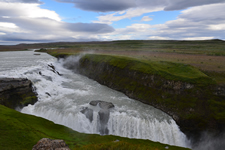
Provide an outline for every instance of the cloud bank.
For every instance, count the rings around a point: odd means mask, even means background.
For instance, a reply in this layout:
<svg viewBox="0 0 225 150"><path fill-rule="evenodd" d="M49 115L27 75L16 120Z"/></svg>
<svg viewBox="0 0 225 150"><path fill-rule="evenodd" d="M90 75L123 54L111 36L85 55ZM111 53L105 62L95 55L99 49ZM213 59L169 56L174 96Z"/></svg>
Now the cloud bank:
<svg viewBox="0 0 225 150"><path fill-rule="evenodd" d="M69 23L63 22L58 14L52 11L45 9L41 9L37 3L33 4L21 3L10 3L0 2L0 14L3 16L0 16L0 40L1 44L2 44L12 41L22 42L26 41L31 42L31 41L36 42L59 41L66 41L83 40L81 39L90 40L97 40L100 34L109 33L114 31L114 28L106 24L96 23Z"/></svg>
<svg viewBox="0 0 225 150"><path fill-rule="evenodd" d="M104 13L89 21L93 23L84 23L80 22L76 23L72 23L64 22L62 18L54 11L39 7L44 3L39 0L0 0L0 44L5 44L9 43L14 44L24 42L44 42L67 41L82 41L107 40L148 39L165 39L188 40L200 40L216 38L221 39L225 39L225 0L159 0L155 1L137 0L85 0L56 0L57 2L74 4L74 9L78 8L86 11ZM154 18L150 15L152 12L167 11L172 11L175 10L182 10L180 15L178 15L176 19L168 21L162 24L151 25ZM123 28L119 27L116 29L112 26L121 20L128 19L133 20L131 19L139 17L141 18Z"/></svg>
<svg viewBox="0 0 225 150"><path fill-rule="evenodd" d="M131 25L124 28L116 29L116 31L107 35L105 38L111 39L110 38L114 37L114 41L116 39L124 40L122 39L152 39L169 40L173 39L178 40L193 40L218 39L225 39L224 34L225 36L225 2L220 4L214 4L206 5L195 7L190 8L181 12L181 13L176 20L167 21L165 24L152 25L144 23L136 23Z"/></svg>

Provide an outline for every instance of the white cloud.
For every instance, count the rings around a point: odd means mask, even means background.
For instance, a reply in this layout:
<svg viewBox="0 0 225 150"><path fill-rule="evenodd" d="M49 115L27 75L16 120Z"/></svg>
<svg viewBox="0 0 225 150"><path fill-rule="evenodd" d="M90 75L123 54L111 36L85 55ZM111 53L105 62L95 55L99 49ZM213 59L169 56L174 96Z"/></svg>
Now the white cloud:
<svg viewBox="0 0 225 150"><path fill-rule="evenodd" d="M220 30L224 31L225 29L225 24L220 24L216 25L208 25L209 29L212 30Z"/></svg>
<svg viewBox="0 0 225 150"><path fill-rule="evenodd" d="M0 22L0 27L3 28L18 28L14 23Z"/></svg>
<svg viewBox="0 0 225 150"><path fill-rule="evenodd" d="M96 40L95 38L97 34L109 33L115 31L112 27L106 24L92 23L68 23L61 21L60 16L56 12L45 9L40 8L40 4L20 3L8 3L0 2L0 14L3 16L0 16L0 40L5 42L16 41L19 43L22 42L32 42L30 41L36 42L40 41L41 42L64 41L87 40Z"/></svg>
<svg viewBox="0 0 225 150"><path fill-rule="evenodd" d="M148 16L143 16L145 17L142 17L141 21L146 21L147 22L152 20L153 19Z"/></svg>
<svg viewBox="0 0 225 150"><path fill-rule="evenodd" d="M131 19L131 18L140 16L146 13L155 12L155 11L159 11L163 10L163 7L157 7L152 9L144 8L135 8L129 9L125 11L121 11L109 14L103 16L99 16L98 19L98 21L94 21L92 22L99 23L103 23L112 24L112 22L117 21L124 19Z"/></svg>
<svg viewBox="0 0 225 150"><path fill-rule="evenodd" d="M38 0L0 0L0 2L13 3L31 3L29 4L34 3L39 3L39 4L43 3Z"/></svg>
<svg viewBox="0 0 225 150"><path fill-rule="evenodd" d="M53 11L45 9L40 8L40 4L18 3L12 3L0 2L0 13L4 18L17 17L17 18L20 17L37 18L47 18L58 21L61 21L61 19L58 14Z"/></svg>
<svg viewBox="0 0 225 150"><path fill-rule="evenodd" d="M153 36L148 37L149 40L171 40L171 38L167 37Z"/></svg>
<svg viewBox="0 0 225 150"><path fill-rule="evenodd" d="M184 0L156 0L158 1L134 0L129 1L123 0L98 0L94 1L88 0L65 0L62 2L74 3L76 7L85 10L103 12L116 11L98 17L91 23L69 23L63 22L60 16L54 11L40 8L41 4L39 0L6 0L0 0L0 40L7 42L8 41L47 41L63 41L86 40L112 40L125 39L123 40L132 39L184 39L188 40L197 39L219 38L224 39L225 31L225 0L198 0L200 1L192 0L188 1ZM162 24L153 25L147 24L152 18L145 16L140 21L147 21L137 24L132 24L124 28L114 30L111 26L107 25L123 19L130 19L141 16L144 14L158 11L183 9L184 8L189 8L182 11L180 15L175 19ZM79 1L81 5L77 5Z"/></svg>
<svg viewBox="0 0 225 150"><path fill-rule="evenodd" d="M182 38L182 40L208 40L216 38L212 36L210 37L194 37Z"/></svg>
<svg viewBox="0 0 225 150"><path fill-rule="evenodd" d="M0 35L4 35L7 34L3 32L15 33L18 32L16 33L20 32L19 27L14 24L15 23L5 22L0 22L0 30L1 32L0 33L4 33L5 34L0 34Z"/></svg>
<svg viewBox="0 0 225 150"><path fill-rule="evenodd" d="M139 39L157 39L166 40L170 39L181 40L203 40L216 38L220 39L224 39L225 31L225 4L212 4L190 8L181 12L181 13L176 20L167 21L166 23L162 24L151 25L147 24L134 24L130 25L125 28L116 29L116 31L112 33L108 34L108 38L110 37L114 38L118 38ZM128 34L130 36L124 36Z"/></svg>

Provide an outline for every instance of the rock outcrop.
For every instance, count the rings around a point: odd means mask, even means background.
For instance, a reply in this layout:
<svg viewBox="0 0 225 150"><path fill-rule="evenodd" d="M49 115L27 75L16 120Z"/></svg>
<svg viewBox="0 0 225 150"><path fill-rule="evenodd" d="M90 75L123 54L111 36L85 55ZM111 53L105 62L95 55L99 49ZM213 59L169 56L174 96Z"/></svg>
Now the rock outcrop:
<svg viewBox="0 0 225 150"><path fill-rule="evenodd" d="M70 149L66 143L62 140L53 140L48 138L45 138L41 139L41 140L37 142L37 144L33 146L32 150L70 150Z"/></svg>
<svg viewBox="0 0 225 150"><path fill-rule="evenodd" d="M116 107L112 104L114 103L102 101L101 100L97 100L95 101L91 101L89 104L93 106L95 106L99 105L99 107L105 110L109 110L111 108Z"/></svg>
<svg viewBox="0 0 225 150"><path fill-rule="evenodd" d="M89 103L90 105L96 107L100 107L94 110L91 108L86 107L81 110L81 114L82 112L89 120L91 123L93 120L93 115L94 111L98 110L97 111L98 115L98 130L101 135L105 135L109 134L109 129L108 131L107 125L110 115L110 109L116 107L112 104L114 103L102 101L98 100L94 101L92 101Z"/></svg>
<svg viewBox="0 0 225 150"><path fill-rule="evenodd" d="M32 85L31 81L27 79L17 78L18 79L10 78L0 78L0 104L13 109L19 108L17 107L21 108L28 105L29 104L34 104L37 100L36 94L33 92Z"/></svg>

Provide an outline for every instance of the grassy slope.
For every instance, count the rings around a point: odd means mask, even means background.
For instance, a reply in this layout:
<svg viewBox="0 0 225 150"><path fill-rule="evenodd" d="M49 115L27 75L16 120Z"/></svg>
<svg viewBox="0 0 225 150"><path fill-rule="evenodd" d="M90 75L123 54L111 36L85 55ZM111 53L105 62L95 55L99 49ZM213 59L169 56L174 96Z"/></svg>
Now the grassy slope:
<svg viewBox="0 0 225 150"><path fill-rule="evenodd" d="M95 62L101 63L102 62L106 62L113 66L118 67L122 69L126 68L127 69L136 71L148 74L153 74L158 75L166 79L170 80L181 81L191 83L198 83L211 84L215 82L209 77L197 69L189 65L187 65L179 63L175 63L163 61L154 61L140 60L133 58L120 56L100 55L98 55L88 54L83 57L90 59Z"/></svg>
<svg viewBox="0 0 225 150"><path fill-rule="evenodd" d="M136 149L163 150L167 145L156 142L152 142L148 140L137 140L125 138L114 136L108 136L92 135L79 133L61 125L57 125L52 122L42 118L24 114L8 108L4 106L0 105L0 128L1 132L0 137L0 145L1 149L8 150L29 150L42 138L62 139L68 144L71 149L93 149L91 150L100 149ZM172 150L181 150L186 148L174 147L176 146L168 146ZM119 142L113 142L119 139Z"/></svg>

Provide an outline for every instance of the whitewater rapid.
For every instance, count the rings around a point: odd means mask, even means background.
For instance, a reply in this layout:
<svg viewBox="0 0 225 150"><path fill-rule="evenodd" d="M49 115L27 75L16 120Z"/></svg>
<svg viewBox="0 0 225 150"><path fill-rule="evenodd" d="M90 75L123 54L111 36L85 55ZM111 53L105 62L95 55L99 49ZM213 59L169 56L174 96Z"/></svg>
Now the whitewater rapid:
<svg viewBox="0 0 225 150"><path fill-rule="evenodd" d="M27 78L31 80L38 95L38 102L33 105L29 105L20 110L23 113L29 114L42 117L52 121L58 124L64 125L82 133L93 133L100 134L99 127L99 118L98 107L94 107L89 104L90 101L96 100L100 100L113 103L115 107L111 109L108 121L106 125L109 132L109 134L132 138L147 139L163 143L185 147L189 147L189 143L184 134L180 131L178 126L172 118L163 112L150 106L129 98L125 95L100 84L84 76L75 73L63 67L64 61L59 61L50 55L43 53L40 55L36 55L32 50L27 52L4 52L0 53L0 77L19 78ZM89 108L93 109L93 121L90 121L81 111L85 108ZM71 58L74 62L78 61L78 57ZM51 66L54 66L54 72Z"/></svg>

